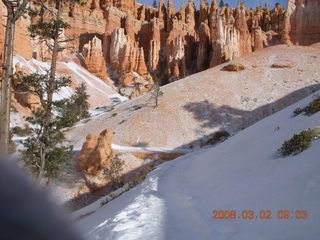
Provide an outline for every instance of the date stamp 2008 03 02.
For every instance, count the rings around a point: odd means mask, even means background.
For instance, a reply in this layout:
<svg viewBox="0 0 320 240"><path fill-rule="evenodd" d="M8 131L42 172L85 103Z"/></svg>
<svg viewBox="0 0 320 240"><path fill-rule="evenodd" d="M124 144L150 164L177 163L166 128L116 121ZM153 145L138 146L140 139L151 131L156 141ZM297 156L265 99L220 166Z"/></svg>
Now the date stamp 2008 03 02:
<svg viewBox="0 0 320 240"><path fill-rule="evenodd" d="M212 213L211 219L218 220L234 219L235 220L270 220L274 219L287 220L304 220L308 219L308 214L309 214L307 210L279 210L275 211L267 210L239 210L241 211L233 210L213 210Z"/></svg>

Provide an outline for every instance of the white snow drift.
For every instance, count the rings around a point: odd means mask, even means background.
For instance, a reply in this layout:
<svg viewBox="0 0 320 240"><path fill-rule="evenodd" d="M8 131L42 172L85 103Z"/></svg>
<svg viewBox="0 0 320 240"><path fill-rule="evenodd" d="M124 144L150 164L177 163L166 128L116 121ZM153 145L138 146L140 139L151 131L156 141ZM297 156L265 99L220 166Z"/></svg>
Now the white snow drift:
<svg viewBox="0 0 320 240"><path fill-rule="evenodd" d="M102 207L98 209L95 213L80 220L77 224L79 228L88 239L191 239L246 240L250 239L259 240L287 239L294 240L306 239L311 240L318 240L320 236L320 151L320 140L314 141L309 149L294 157L281 158L277 153L283 142L302 130L319 125L320 112L310 117L302 115L293 118L292 113L295 108L305 106L312 100L311 96L302 101L271 116L246 129L223 143L210 149L193 153L164 164L151 173L143 183ZM269 210L273 212L273 219L269 220L215 220L211 219L213 210L235 210L239 213L243 210ZM282 220L276 219L277 210L307 210L309 214L307 220Z"/></svg>

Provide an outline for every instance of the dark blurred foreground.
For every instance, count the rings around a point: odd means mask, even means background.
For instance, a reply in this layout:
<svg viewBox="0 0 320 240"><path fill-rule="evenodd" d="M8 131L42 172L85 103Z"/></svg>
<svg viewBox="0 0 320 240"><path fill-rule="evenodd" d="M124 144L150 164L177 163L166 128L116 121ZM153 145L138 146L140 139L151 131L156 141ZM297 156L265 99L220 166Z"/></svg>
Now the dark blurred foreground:
<svg viewBox="0 0 320 240"><path fill-rule="evenodd" d="M16 166L9 162L0 155L0 240L16 240L20 239L27 240L80 240L82 239L72 228L71 224L55 206L50 201L48 194L39 188L35 187L28 178L23 175Z"/></svg>

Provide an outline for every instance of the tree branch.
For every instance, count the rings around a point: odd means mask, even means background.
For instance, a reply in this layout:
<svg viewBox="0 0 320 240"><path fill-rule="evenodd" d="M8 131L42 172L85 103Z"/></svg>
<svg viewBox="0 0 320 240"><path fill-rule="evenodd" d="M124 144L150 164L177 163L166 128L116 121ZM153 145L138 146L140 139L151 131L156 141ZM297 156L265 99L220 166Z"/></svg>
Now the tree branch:
<svg viewBox="0 0 320 240"><path fill-rule="evenodd" d="M15 13L15 16L13 20L15 23L18 20L25 11L28 3L29 3L29 0L23 0L22 4L19 6L18 7L18 8Z"/></svg>

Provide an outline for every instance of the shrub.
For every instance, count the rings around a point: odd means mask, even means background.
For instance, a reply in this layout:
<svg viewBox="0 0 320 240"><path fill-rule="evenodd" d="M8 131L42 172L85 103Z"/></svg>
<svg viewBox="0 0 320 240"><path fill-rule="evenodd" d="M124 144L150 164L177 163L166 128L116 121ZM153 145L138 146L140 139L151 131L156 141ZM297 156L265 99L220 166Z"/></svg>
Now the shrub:
<svg viewBox="0 0 320 240"><path fill-rule="evenodd" d="M271 68L291 68L291 66L286 64L273 64L272 63Z"/></svg>
<svg viewBox="0 0 320 240"><path fill-rule="evenodd" d="M243 64L236 63L232 63L230 64L229 64L222 68L224 69L221 70L226 71L230 71L237 72L245 70L245 66L241 65Z"/></svg>
<svg viewBox="0 0 320 240"><path fill-rule="evenodd" d="M320 97L317 98L313 101L306 107L305 111L308 115L312 115L320 111Z"/></svg>
<svg viewBox="0 0 320 240"><path fill-rule="evenodd" d="M125 162L121 159L120 159L118 155L117 155L111 160L109 168L105 169L104 173L107 178L111 181L112 181L114 189L116 189L122 186L123 184L122 178L122 174L124 163Z"/></svg>
<svg viewBox="0 0 320 240"><path fill-rule="evenodd" d="M293 113L294 115L294 117L299 115L305 111L305 109L300 108L296 108L298 109L295 109Z"/></svg>
<svg viewBox="0 0 320 240"><path fill-rule="evenodd" d="M296 134L289 140L284 142L281 148L280 147L280 152L282 156L295 155L296 155L300 153L309 148L311 143L317 136L313 130L309 129L304 131L303 131L298 134Z"/></svg>
<svg viewBox="0 0 320 240"><path fill-rule="evenodd" d="M294 115L295 116L296 116L304 112L308 115L312 115L320 111L320 97L318 97L312 101L309 105L304 108L299 108L295 109L293 113Z"/></svg>

